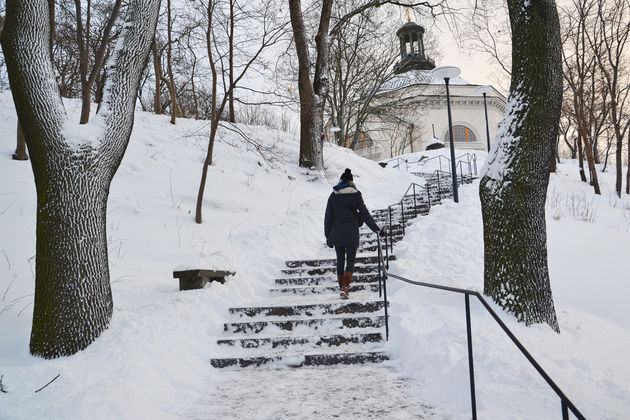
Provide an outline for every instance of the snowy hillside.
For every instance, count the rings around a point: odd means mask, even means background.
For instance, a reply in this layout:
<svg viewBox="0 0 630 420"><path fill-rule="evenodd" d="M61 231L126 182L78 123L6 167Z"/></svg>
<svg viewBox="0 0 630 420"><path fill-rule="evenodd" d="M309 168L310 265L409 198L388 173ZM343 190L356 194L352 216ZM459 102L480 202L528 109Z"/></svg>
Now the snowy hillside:
<svg viewBox="0 0 630 420"><path fill-rule="evenodd" d="M10 94L0 93L0 319L0 374L7 393L0 394L0 419L186 418L204 394L211 393L220 373L209 365L210 351L221 330L229 306L249 304L264 294L286 259L334 257L323 241L323 214L331 187L346 167L350 168L370 210L398 202L410 183L419 179L400 169L384 168L333 145L325 145L325 178L297 166L298 143L292 135L259 127L238 126L252 141L224 128L220 131L205 193L203 225L194 224L194 209L208 133L206 122L180 119L173 127L166 116L138 113L129 147L111 188L107 220L114 313L110 327L94 344L74 356L48 361L32 357L28 351L34 283L35 225L35 191L30 163L10 160L15 147L16 118ZM630 310L624 300L629 294L627 259L630 246L630 198L614 199L612 173L602 177L604 195L593 199L585 184L578 183L574 164L566 162L552 178L549 194L548 217L551 282L562 333L558 336L545 326L526 328L501 312L501 316L588 418L617 419L630 417L630 364L624 358L630 343ZM395 363L418 384L417 401L436 407L453 419L470 418L463 298L390 281L391 318L389 347ZM389 271L417 280L483 290L483 244L478 182L461 187L459 205L447 201L410 227L404 240L394 249L398 259ZM560 419L560 402L477 303L472 305L479 417L486 419ZM186 267L237 271L224 285L212 284L203 290L180 292L171 271ZM78 118L80 103L68 100L66 107ZM58 379L39 393L33 393L58 375ZM477 154L479 169L485 156Z"/></svg>

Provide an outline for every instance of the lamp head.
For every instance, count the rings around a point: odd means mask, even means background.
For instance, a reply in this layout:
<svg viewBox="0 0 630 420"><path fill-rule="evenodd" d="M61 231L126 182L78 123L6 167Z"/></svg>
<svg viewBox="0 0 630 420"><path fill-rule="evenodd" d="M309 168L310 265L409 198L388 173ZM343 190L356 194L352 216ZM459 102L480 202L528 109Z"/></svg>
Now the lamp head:
<svg viewBox="0 0 630 420"><path fill-rule="evenodd" d="M482 94L487 94L491 92L493 90L491 86L480 86L476 88L476 92Z"/></svg>
<svg viewBox="0 0 630 420"><path fill-rule="evenodd" d="M445 79L447 78L452 79L460 75L461 71L458 67L452 66L441 66L434 69L431 73L434 78Z"/></svg>

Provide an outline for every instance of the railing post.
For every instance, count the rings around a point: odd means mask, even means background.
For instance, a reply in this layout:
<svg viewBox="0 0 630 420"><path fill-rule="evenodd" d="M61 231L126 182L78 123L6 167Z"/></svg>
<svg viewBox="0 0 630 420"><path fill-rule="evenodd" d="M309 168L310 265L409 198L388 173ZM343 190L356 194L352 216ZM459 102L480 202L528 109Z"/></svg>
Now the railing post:
<svg viewBox="0 0 630 420"><path fill-rule="evenodd" d="M473 155L473 163L474 171L474 175L477 176L477 170L476 159L476 155Z"/></svg>
<svg viewBox="0 0 630 420"><path fill-rule="evenodd" d="M417 215L417 210L416 193L416 185L414 182L413 187L413 196L414 206L414 210L416 213Z"/></svg>
<svg viewBox="0 0 630 420"><path fill-rule="evenodd" d="M428 180L425 184L425 188L427 192L428 205L428 209L430 212L431 206L430 187L430 180Z"/></svg>
<svg viewBox="0 0 630 420"><path fill-rule="evenodd" d="M401 200L401 220L402 230L403 236L405 233L405 224L404 207L404 202L405 201Z"/></svg>
<svg viewBox="0 0 630 420"><path fill-rule="evenodd" d="M386 233L384 238L385 244L385 252L386 258L385 265L388 270L389 268L389 251L388 244L387 233Z"/></svg>
<svg viewBox="0 0 630 420"><path fill-rule="evenodd" d="M438 190L438 199L441 203L441 193L440 176L440 171L437 172Z"/></svg>
<svg viewBox="0 0 630 420"><path fill-rule="evenodd" d="M377 248L378 268L378 279L379 293L379 297L381 297L381 283L382 269L383 269L381 261L382 259L382 252L380 238L380 236L377 232Z"/></svg>
<svg viewBox="0 0 630 420"><path fill-rule="evenodd" d="M386 341L388 341L389 335L388 315L387 294L386 281L387 283L387 275L383 275L383 285L384 305L385 317L386 337Z"/></svg>
<svg viewBox="0 0 630 420"><path fill-rule="evenodd" d="M562 417L563 420L569 420L569 416L568 407L566 403L565 399L561 398Z"/></svg>
<svg viewBox="0 0 630 420"><path fill-rule="evenodd" d="M390 244L390 248L392 255L393 253L393 241L392 222L392 215L391 206L388 206L389 222L389 226Z"/></svg>
<svg viewBox="0 0 630 420"><path fill-rule="evenodd" d="M467 330L468 354L469 365L470 387L471 397L472 419L477 420L476 405L475 387L474 372L473 356L472 337L471 329L470 308L470 303L469 296L466 292L465 297L466 318Z"/></svg>

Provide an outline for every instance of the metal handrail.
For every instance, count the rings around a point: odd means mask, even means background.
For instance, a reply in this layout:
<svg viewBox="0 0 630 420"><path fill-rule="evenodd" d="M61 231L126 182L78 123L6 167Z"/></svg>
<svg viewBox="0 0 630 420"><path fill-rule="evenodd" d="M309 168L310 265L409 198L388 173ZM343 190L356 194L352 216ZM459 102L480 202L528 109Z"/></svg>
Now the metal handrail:
<svg viewBox="0 0 630 420"><path fill-rule="evenodd" d="M386 338L387 342L389 338L388 311L386 282L387 276L387 270L389 266L389 257L386 264L383 260L383 254L382 250L380 234L377 232L378 256L378 268L379 270L378 274L379 278L379 298L381 295L381 286L382 284L385 316ZM385 239L386 243L386 250L387 248L387 239Z"/></svg>
<svg viewBox="0 0 630 420"><path fill-rule="evenodd" d="M471 401L472 416L473 420L477 420L473 356L470 308L470 303L469 296L476 296L482 305L531 364L553 390L561 400L561 408L563 420L569 420L568 414L569 410L580 420L586 420L584 416L551 378L506 325L479 292L467 289L458 288L411 280L388 272L388 267L379 264L380 271L378 276L382 276L383 289L386 290L387 279L391 277L409 284L463 294L465 295L465 303L469 366ZM384 305L386 309L386 337L389 338L389 333L386 294ZM382 256L379 238L379 259Z"/></svg>
<svg viewBox="0 0 630 420"><path fill-rule="evenodd" d="M409 191L413 189L414 208L417 212L417 204L416 197L418 196L417 189L424 190L423 194L426 193L427 201L430 210L432 202L430 187L431 183L429 178L433 177L437 178L437 200L432 200L435 202L441 202L443 193L441 187L440 176L451 176L450 172L442 171L436 169L427 180L425 186L415 183L411 183L403 195L400 201L390 205L387 207L388 213L388 233L390 238L389 243L389 249L393 254L393 239L392 226L394 209L400 205L400 216L401 228L404 235L405 231L405 209L404 200L408 195ZM462 176L457 179L458 184L466 182L465 178ZM472 180L472 173L468 179Z"/></svg>
<svg viewBox="0 0 630 420"><path fill-rule="evenodd" d="M561 402L562 420L569 420L569 410L580 420L585 420L584 416L568 398L558 386L509 329L479 292L471 290L446 286L411 280L388 272L389 268L390 249L393 255L392 218L392 208L400 204L403 234L405 229L404 206L404 200L409 190L413 188L414 207L417 208L416 195L416 187L426 190L429 206L431 205L429 181L427 180L426 186L422 186L413 182L405 192L399 203L388 206L389 227L388 232L390 238L388 242L387 233L384 237L386 259L383 261L383 251L380 234L377 233L378 276L379 284L379 297L383 297L385 316L386 340L389 340L389 325L387 291L387 278L391 277L410 284L457 293L464 294L467 330L470 385L472 416L473 420L477 420L472 339L472 332L470 310L470 295L476 296L482 305L531 364L560 398ZM438 191L438 200L441 200L442 194L440 186L440 173L445 171L435 170L430 176L437 175ZM461 160L460 162L461 181L465 182ZM476 158L473 153L475 169L476 173ZM468 161L469 171L472 165ZM472 172L468 178L472 181ZM449 177L451 173L446 173Z"/></svg>

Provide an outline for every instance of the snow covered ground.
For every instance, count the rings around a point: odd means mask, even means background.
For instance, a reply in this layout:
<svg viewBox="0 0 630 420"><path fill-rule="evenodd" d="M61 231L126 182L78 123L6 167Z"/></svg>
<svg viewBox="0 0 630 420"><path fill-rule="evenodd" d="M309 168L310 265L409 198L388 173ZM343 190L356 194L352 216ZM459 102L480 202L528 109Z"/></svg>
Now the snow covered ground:
<svg viewBox="0 0 630 420"><path fill-rule="evenodd" d="M383 208L399 200L415 177L397 169L385 169L331 144L325 147L325 178L297 167L298 142L289 134L258 127L238 127L262 145L261 151L230 130L221 130L209 174L204 204L204 224L194 224L194 207L208 133L205 122L180 119L173 127L167 117L138 113L128 150L113 183L108 208L108 233L114 313L110 327L92 346L74 356L48 361L28 355L34 284L35 224L35 192L30 163L10 160L15 146L15 114L9 93L0 94L0 372L6 393L0 394L0 419L214 418L204 412L204 406L219 419L226 406L217 406L207 396L218 390L224 405L233 394L224 392L226 376L209 366L210 353L230 306L244 306L267 296L270 285L287 259L334 257L323 241L323 214L330 187L347 166L351 168L369 209ZM595 198L579 180L573 162L561 165L550 186L548 210L550 268L555 301L562 331L558 336L545 326L523 327L501 312L501 316L588 418L613 419L630 418L630 365L624 356L630 345L630 312L624 300L629 294L627 259L630 241L630 198L614 199L612 173L602 176L604 196ZM410 407L424 407L450 419L470 418L463 298L390 281L391 349L397 371L381 377L385 384L403 384ZM476 183L461 188L459 205L447 202L410 227L404 240L395 250L398 258L390 271L414 279L481 290L483 282L482 245L480 206ZM560 402L476 302L472 304L479 417L490 419L533 419L560 418ZM327 395L308 399L293 388L327 375L317 371L302 373L251 374L251 382L239 382L255 391L267 379L278 392L250 403L250 418L307 417L299 407L305 400L312 413L338 413L349 418L364 418L369 412L383 418L374 400L355 410L325 411ZM180 292L171 271L184 267L227 269L238 272L225 285L213 284L203 290ZM335 370L350 383L359 381L364 370L353 371ZM378 374L364 375L373 395L377 395ZM67 108L78 120L79 102L66 101ZM240 409L247 393L241 393L233 403ZM58 375L58 379L38 393L33 392ZM399 409L395 418L406 418ZM480 170L484 155L478 153Z"/></svg>

